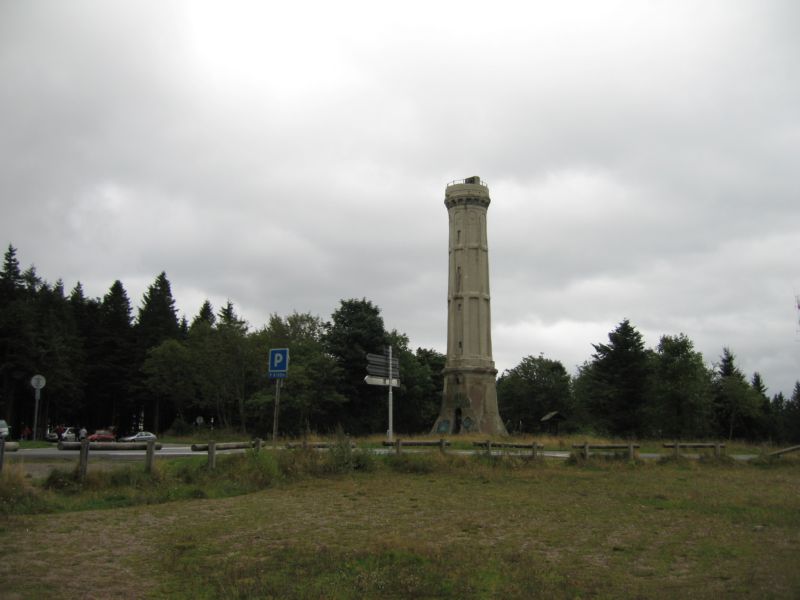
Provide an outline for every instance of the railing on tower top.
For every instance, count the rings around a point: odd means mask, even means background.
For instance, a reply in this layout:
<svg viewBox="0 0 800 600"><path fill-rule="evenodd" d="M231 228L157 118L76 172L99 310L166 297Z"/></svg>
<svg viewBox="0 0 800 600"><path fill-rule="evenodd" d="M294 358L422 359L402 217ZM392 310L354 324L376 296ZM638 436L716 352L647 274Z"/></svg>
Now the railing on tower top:
<svg viewBox="0 0 800 600"><path fill-rule="evenodd" d="M447 184L447 188L453 185L464 184L477 184L489 188L486 182L482 180L478 177L470 177L465 179L452 181Z"/></svg>

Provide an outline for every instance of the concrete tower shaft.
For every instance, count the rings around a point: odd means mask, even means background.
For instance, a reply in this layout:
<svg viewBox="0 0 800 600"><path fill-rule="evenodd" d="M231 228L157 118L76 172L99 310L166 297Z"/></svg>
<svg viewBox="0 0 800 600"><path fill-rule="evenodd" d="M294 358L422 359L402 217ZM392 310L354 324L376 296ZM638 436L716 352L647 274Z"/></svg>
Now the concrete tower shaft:
<svg viewBox="0 0 800 600"><path fill-rule="evenodd" d="M476 176L462 182L452 183L446 188L445 201L449 218L448 342L447 349L447 368L480 368L488 370L494 370L492 356L488 252L486 217L490 199L488 188Z"/></svg>
<svg viewBox="0 0 800 600"><path fill-rule="evenodd" d="M506 430L498 413L495 381L496 371L492 355L488 247L486 217L490 199L488 187L476 176L450 183L445 190L445 204L449 216L448 321L447 358L444 373L444 386L441 411L433 430L438 433L478 432L492 434L505 434Z"/></svg>

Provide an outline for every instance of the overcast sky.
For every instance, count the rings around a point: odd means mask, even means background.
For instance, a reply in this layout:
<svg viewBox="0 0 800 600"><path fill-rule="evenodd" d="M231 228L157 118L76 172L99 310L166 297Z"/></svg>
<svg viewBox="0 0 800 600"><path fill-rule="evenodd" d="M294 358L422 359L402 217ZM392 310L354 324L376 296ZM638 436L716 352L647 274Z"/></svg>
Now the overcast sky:
<svg viewBox="0 0 800 600"><path fill-rule="evenodd" d="M800 373L800 338L794 297L800 290L800 4L792 0L488 2L226 2L0 0L0 244L17 246L20 261L51 282L61 277L69 290L80 280L89 296L103 296L116 278L123 282L135 307L158 273L167 271L180 312L191 319L207 297L217 309L229 298L254 329L264 325L270 313L312 312L327 319L343 298L368 298L381 307L386 326L409 334L412 345L446 350L447 213L442 200L450 180L478 174L488 183L492 199L488 216L494 357L501 372L540 352L574 370L623 318L629 318L653 348L662 334L686 333L711 365L728 346L747 375L760 371L771 393L790 392Z"/></svg>

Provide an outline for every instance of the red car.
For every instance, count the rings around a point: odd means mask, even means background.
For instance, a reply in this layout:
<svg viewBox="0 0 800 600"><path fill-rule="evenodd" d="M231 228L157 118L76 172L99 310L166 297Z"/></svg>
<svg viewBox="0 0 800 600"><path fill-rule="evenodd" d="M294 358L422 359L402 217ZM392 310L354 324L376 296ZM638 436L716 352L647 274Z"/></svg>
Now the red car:
<svg viewBox="0 0 800 600"><path fill-rule="evenodd" d="M116 441L116 437L111 431L107 430L98 430L93 434L87 437L90 442L112 442Z"/></svg>

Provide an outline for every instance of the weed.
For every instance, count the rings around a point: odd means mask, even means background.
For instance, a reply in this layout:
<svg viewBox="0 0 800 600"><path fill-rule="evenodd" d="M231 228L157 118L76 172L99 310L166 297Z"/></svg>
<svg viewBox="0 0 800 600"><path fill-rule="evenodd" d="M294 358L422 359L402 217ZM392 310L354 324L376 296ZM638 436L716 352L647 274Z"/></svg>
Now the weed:
<svg viewBox="0 0 800 600"><path fill-rule="evenodd" d="M4 469L0 478L0 515L35 513L44 511L46 507L33 485L26 479L22 468L18 466L9 466Z"/></svg>

